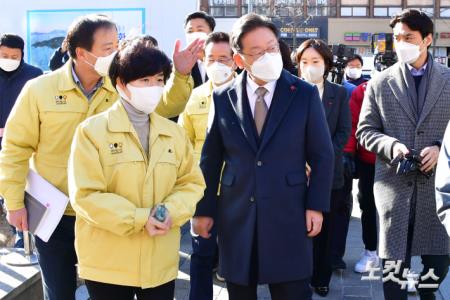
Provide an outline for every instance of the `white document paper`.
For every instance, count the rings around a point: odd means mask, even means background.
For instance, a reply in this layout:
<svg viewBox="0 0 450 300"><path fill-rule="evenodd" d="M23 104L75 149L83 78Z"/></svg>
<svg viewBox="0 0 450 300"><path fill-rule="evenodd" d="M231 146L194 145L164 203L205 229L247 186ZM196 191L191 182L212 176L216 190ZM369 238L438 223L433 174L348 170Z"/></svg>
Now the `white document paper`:
<svg viewBox="0 0 450 300"><path fill-rule="evenodd" d="M64 213L70 198L34 171L30 169L28 174L26 187L25 190L37 200L48 208L35 233L39 238L47 243L49 239L59 223Z"/></svg>

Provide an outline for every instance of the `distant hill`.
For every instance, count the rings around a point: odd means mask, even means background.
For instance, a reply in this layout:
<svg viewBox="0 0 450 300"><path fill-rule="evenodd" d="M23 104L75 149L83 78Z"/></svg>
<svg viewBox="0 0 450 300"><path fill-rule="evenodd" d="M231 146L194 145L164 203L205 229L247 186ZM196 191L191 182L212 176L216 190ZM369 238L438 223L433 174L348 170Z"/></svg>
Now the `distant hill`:
<svg viewBox="0 0 450 300"><path fill-rule="evenodd" d="M62 43L65 37L66 36L58 36L60 37L55 37L50 39L37 42L33 43L32 46L32 47L36 48L41 47L48 47L54 49L56 49L61 46Z"/></svg>

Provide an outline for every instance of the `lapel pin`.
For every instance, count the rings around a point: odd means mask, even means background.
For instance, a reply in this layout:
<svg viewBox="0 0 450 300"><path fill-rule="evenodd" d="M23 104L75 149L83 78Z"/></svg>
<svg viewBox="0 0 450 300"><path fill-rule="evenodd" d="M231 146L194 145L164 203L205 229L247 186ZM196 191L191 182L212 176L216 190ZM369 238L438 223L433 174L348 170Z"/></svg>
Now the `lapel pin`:
<svg viewBox="0 0 450 300"><path fill-rule="evenodd" d="M290 87L291 91L296 91L296 86L295 85L291 85Z"/></svg>

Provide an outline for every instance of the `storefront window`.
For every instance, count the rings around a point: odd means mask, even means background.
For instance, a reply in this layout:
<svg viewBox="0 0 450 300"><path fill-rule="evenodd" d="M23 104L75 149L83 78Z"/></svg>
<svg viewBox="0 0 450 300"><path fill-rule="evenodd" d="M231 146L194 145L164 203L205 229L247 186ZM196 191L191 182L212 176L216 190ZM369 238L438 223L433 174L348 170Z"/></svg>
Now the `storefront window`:
<svg viewBox="0 0 450 300"><path fill-rule="evenodd" d="M409 8L419 10L424 12L429 16L433 16L434 14L434 8L432 7L407 7Z"/></svg>
<svg viewBox="0 0 450 300"><path fill-rule="evenodd" d="M406 0L407 6L408 8L420 10L425 12L427 15L432 16L434 15L434 10L433 6L434 4L433 2L434 0Z"/></svg>
<svg viewBox="0 0 450 300"><path fill-rule="evenodd" d="M377 6L400 6L402 5L402 1L400 0L374 0L374 5Z"/></svg>
<svg viewBox="0 0 450 300"><path fill-rule="evenodd" d="M251 3L251 12L258 14L265 15L270 15L272 14L270 9L269 2L271 1L265 0L252 0ZM242 14L246 14L250 12L249 9L249 0L242 0L242 6L241 11L242 9Z"/></svg>
<svg viewBox="0 0 450 300"><path fill-rule="evenodd" d="M450 7L446 7L448 8L441 8L440 11L440 17L445 18L450 18Z"/></svg>
<svg viewBox="0 0 450 300"><path fill-rule="evenodd" d="M335 17L336 15L337 10L335 6L334 7L318 6L308 6L308 10L307 11L309 16L326 16Z"/></svg>
<svg viewBox="0 0 450 300"><path fill-rule="evenodd" d="M369 2L369 0L342 0L341 3L341 16L346 17L363 17L368 16Z"/></svg>
<svg viewBox="0 0 450 300"><path fill-rule="evenodd" d="M238 15L238 11L237 0L210 0L209 3L210 14L213 16L218 17L237 17Z"/></svg>
<svg viewBox="0 0 450 300"><path fill-rule="evenodd" d="M440 5L440 17L446 18L450 18L450 0L441 0Z"/></svg>
<svg viewBox="0 0 450 300"><path fill-rule="evenodd" d="M374 11L373 13L374 17L390 17L402 10L402 0L374 0Z"/></svg>
<svg viewBox="0 0 450 300"><path fill-rule="evenodd" d="M402 9L401 7L374 7L374 16L377 17L391 17L403 10Z"/></svg>
<svg viewBox="0 0 450 300"><path fill-rule="evenodd" d="M313 16L332 16L332 17L336 16L336 0L308 0L307 3L307 7L308 5L307 11L308 15Z"/></svg>
<svg viewBox="0 0 450 300"><path fill-rule="evenodd" d="M363 17L367 16L368 8L366 7L341 7L341 16L344 17Z"/></svg>

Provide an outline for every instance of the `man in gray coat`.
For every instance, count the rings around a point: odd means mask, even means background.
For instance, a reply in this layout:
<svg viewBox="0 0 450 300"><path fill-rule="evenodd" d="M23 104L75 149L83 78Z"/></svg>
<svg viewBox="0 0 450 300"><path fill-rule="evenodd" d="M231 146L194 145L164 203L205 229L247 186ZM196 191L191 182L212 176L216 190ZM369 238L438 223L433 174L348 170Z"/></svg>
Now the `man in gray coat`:
<svg viewBox="0 0 450 300"><path fill-rule="evenodd" d="M444 138L442 143L442 147L439 158L436 171L436 205L438 216L440 220L444 225L446 229L449 236L450 236L450 122L449 122L446 130Z"/></svg>
<svg viewBox="0 0 450 300"><path fill-rule="evenodd" d="M434 293L448 272L450 247L449 238L436 213L436 207L434 187L434 175L429 178L417 171L403 175L396 175L396 165L391 165L389 161L398 156L404 156L414 149L419 151L422 161L420 171L431 173L436 165L445 128L450 117L450 69L434 62L427 49L432 44L433 34L433 23L425 13L412 9L403 11L393 18L390 24L394 32L395 46L399 62L378 75L368 84L356 134L359 144L377 154L374 190L375 201L380 221L379 255L383 260L384 271L395 273L394 278L383 283L385 299L407 300L407 290L401 286L403 279L403 269L409 268L411 256L421 256L424 267L417 288L421 299L434 299ZM389 270L391 261L402 261L399 269ZM433 284L432 288L423 284ZM431 271L436 276L429 276Z"/></svg>

